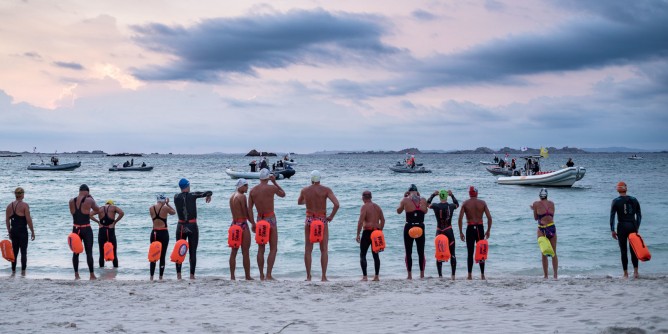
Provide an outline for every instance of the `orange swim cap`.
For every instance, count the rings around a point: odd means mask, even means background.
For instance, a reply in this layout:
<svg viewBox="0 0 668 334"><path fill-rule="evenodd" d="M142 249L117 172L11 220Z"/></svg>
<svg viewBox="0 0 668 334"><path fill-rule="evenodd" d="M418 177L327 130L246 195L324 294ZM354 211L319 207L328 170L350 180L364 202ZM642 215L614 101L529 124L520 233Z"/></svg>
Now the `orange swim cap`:
<svg viewBox="0 0 668 334"><path fill-rule="evenodd" d="M626 192L627 190L627 186L625 182L621 181L619 182L618 182L616 186L616 190L619 192Z"/></svg>

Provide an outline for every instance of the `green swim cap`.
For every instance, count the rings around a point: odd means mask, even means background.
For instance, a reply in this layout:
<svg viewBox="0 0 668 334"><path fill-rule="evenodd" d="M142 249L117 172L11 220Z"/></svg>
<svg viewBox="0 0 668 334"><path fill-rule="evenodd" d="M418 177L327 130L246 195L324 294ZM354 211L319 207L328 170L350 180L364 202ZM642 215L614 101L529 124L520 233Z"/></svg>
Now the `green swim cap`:
<svg viewBox="0 0 668 334"><path fill-rule="evenodd" d="M448 191L444 189L443 189L439 191L439 198L442 200L446 200L448 196Z"/></svg>

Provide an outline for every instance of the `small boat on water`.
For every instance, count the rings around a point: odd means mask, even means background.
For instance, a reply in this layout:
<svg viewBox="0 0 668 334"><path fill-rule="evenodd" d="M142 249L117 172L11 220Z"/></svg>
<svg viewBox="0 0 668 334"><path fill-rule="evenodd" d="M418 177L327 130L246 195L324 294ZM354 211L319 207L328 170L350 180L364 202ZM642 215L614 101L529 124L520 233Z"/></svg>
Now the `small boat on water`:
<svg viewBox="0 0 668 334"><path fill-rule="evenodd" d="M495 175L500 175L509 176L513 175L514 171L508 168L503 168L497 165L495 166L486 166L486 170L492 174ZM519 171L516 172L519 174Z"/></svg>
<svg viewBox="0 0 668 334"><path fill-rule="evenodd" d="M109 169L110 172L131 171L152 171L154 167L152 166L136 166L124 167L120 166L120 167L115 166L110 168Z"/></svg>
<svg viewBox="0 0 668 334"><path fill-rule="evenodd" d="M48 163L50 164L42 163L38 164L36 163L32 163L26 168L29 170L34 170L57 171L71 171L81 166L81 162L75 162L77 163L58 164Z"/></svg>
<svg viewBox="0 0 668 334"><path fill-rule="evenodd" d="M283 160L282 163L286 166L293 166L298 165L298 162L297 162L290 160Z"/></svg>
<svg viewBox="0 0 668 334"><path fill-rule="evenodd" d="M224 171L233 179L243 178L248 179L260 179L260 171L255 172L245 171L236 171L230 168L229 168ZM297 172L289 166L284 168L277 168L273 171L271 173L275 175L276 179L288 179Z"/></svg>
<svg viewBox="0 0 668 334"><path fill-rule="evenodd" d="M643 160L643 157L640 157L636 155L633 155L627 158L630 160Z"/></svg>
<svg viewBox="0 0 668 334"><path fill-rule="evenodd" d="M498 165L498 162L488 161L479 161L480 164L485 165Z"/></svg>
<svg viewBox="0 0 668 334"><path fill-rule="evenodd" d="M554 171L542 171L532 175L508 176L500 177L496 180L498 184L511 185L548 186L559 187L571 187L575 182L580 180L585 176L586 170L584 167L569 167Z"/></svg>
<svg viewBox="0 0 668 334"><path fill-rule="evenodd" d="M399 164L399 165L390 166L389 169L395 172L400 173L431 173L432 171L422 166L416 166L412 168L408 166Z"/></svg>

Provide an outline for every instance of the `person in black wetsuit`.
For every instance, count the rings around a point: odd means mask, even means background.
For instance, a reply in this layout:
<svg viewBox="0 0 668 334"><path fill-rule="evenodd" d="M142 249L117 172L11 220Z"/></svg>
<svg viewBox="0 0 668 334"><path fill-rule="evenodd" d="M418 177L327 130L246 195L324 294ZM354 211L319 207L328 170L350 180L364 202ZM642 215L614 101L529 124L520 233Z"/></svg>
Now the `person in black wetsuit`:
<svg viewBox="0 0 668 334"><path fill-rule="evenodd" d="M252 160L254 161L251 161L251 163L249 163L250 168L250 172L257 172L257 165L256 160Z"/></svg>
<svg viewBox="0 0 668 334"><path fill-rule="evenodd" d="M120 208L116 206L113 200L107 200L104 206L100 207L100 210L98 214L98 219L91 217L92 220L98 223L99 228L98 233L99 259L99 267L104 267L104 244L107 242L111 242L113 246L114 259L112 263L114 268L118 267L117 245L117 241L115 233L115 224L122 219L125 213Z"/></svg>
<svg viewBox="0 0 668 334"><path fill-rule="evenodd" d="M371 237L372 232L376 230L383 230L385 222L385 220L382 209L376 204L372 202L372 195L370 191L367 190L362 193L363 204L360 210L360 216L358 221L356 241L360 244L360 262L363 273L362 281L367 281L367 266L366 255L372 242ZM375 274L373 281L379 281L380 258L378 253L372 251L372 255L374 260L374 266ZM360 235L363 228L363 232L361 238Z"/></svg>
<svg viewBox="0 0 668 334"><path fill-rule="evenodd" d="M621 253L621 260L624 273L624 278L628 278L628 235L631 233L637 233L640 225L642 216L640 206L638 200L634 197L626 195L627 185L623 182L618 182L616 189L620 196L616 198L612 201L610 216L610 225L612 237L618 241ZM634 269L634 278L638 278L638 259L632 249L631 252L631 258ZM614 226L615 214L618 218L617 231L615 232Z"/></svg>
<svg viewBox="0 0 668 334"><path fill-rule="evenodd" d="M567 167L574 167L575 164L574 163L572 159L573 158L569 158L566 164Z"/></svg>
<svg viewBox="0 0 668 334"><path fill-rule="evenodd" d="M424 227L424 216L428 211L428 205L426 199L420 196L416 186L412 184L407 192L406 192L397 209L398 215L406 210L406 222L404 229L405 260L408 273L407 279L412 279L412 255L413 241L415 240L417 247L419 262L420 274L420 278L424 278L425 259L424 252L425 238ZM422 229L422 233L420 237L413 239L409 234L409 230L413 227L418 227Z"/></svg>
<svg viewBox="0 0 668 334"><path fill-rule="evenodd" d="M30 239L35 241L35 234L28 204L23 201L24 197L24 189L18 186L14 192L16 200L9 204L6 209L6 224L9 237L12 243L12 248L15 258L12 264L12 276L15 275L18 256L20 250L21 260L21 275L25 276L27 264L28 228L31 233Z"/></svg>
<svg viewBox="0 0 668 334"><path fill-rule="evenodd" d="M77 233L83 241L91 280L97 279L94 273L93 246L93 233L90 224L90 218L91 214L98 214L100 209L96 204L92 196L90 195L88 185L82 184L79 189L79 195L69 201L69 208L73 218L73 233ZM78 272L79 262L79 254L74 253L72 258L75 275L75 279L81 279Z"/></svg>
<svg viewBox="0 0 668 334"><path fill-rule="evenodd" d="M259 167L260 171L262 169L269 169L267 161L265 157L263 157L260 163Z"/></svg>
<svg viewBox="0 0 668 334"><path fill-rule="evenodd" d="M443 234L448 238L451 257L450 261L451 267L451 279L455 280L456 265L455 246L455 239L452 227L452 218L455 210L459 207L459 203L450 190L440 190L433 193L426 202L430 203L429 208L433 210L437 221L436 236ZM436 263L439 277L442 277L442 262L437 260ZM437 196L439 196L440 201L439 203L431 204L432 200ZM447 198L449 195L452 199L453 203L451 204L447 202Z"/></svg>
<svg viewBox="0 0 668 334"><path fill-rule="evenodd" d="M184 178L179 181L180 193L175 195L174 202L179 219L176 230L176 241L183 239L187 239L189 246L190 279L195 279L196 259L196 254L199 235L197 223L197 213L196 200L199 198L205 198L206 204L211 202L212 191L198 192L190 192L190 182ZM177 278L181 280L181 272L182 264L176 264Z"/></svg>
<svg viewBox="0 0 668 334"><path fill-rule="evenodd" d="M153 222L153 228L150 237L150 242L159 241L162 245L160 259L159 279L162 281L163 277L166 259L166 253L168 249L169 242L169 238L167 221L168 215L173 215L177 212L169 205L169 199L161 194L157 196L157 203L149 208L149 213ZM156 266L156 262L150 262L150 280L153 281Z"/></svg>

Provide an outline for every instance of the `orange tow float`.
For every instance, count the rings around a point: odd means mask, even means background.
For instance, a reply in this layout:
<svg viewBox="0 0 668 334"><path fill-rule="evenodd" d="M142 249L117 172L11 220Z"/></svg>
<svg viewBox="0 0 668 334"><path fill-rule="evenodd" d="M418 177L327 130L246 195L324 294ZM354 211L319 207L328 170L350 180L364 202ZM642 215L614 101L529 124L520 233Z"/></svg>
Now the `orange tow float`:
<svg viewBox="0 0 668 334"><path fill-rule="evenodd" d="M156 262L160 260L162 248L162 243L158 241L153 241L150 245L148 253L148 261L151 262Z"/></svg>
<svg viewBox="0 0 668 334"><path fill-rule="evenodd" d="M188 242L184 239L182 239L177 241L174 248L172 254L171 252L170 260L178 264L182 264L184 262L186 254L187 254L189 246Z"/></svg>
<svg viewBox="0 0 668 334"><path fill-rule="evenodd" d="M637 258L641 261L648 261L651 259L651 255L644 241L640 235L636 233L630 233L628 237L631 247L635 254Z"/></svg>
<svg viewBox="0 0 668 334"><path fill-rule="evenodd" d="M15 260L15 254L14 256L12 245L10 240L3 240L1 241L0 242L0 246L3 258L10 262L14 262Z"/></svg>
<svg viewBox="0 0 668 334"><path fill-rule="evenodd" d="M434 239L435 245L435 258L439 261L443 262L444 261L450 261L451 255L449 248L449 239L444 234L440 234Z"/></svg>
<svg viewBox="0 0 668 334"><path fill-rule="evenodd" d="M371 234L370 239L371 237L371 242L372 250L374 253L378 253L384 250L386 246L384 235L382 231L380 230L374 230Z"/></svg>
<svg viewBox="0 0 668 334"><path fill-rule="evenodd" d="M270 234L271 228L270 223L265 220L261 220L256 224L256 228L255 239L257 244L260 245L264 245L268 243L270 238Z"/></svg>
<svg viewBox="0 0 668 334"><path fill-rule="evenodd" d="M69 247L73 253L80 254L84 251L84 247L80 236L76 233L73 232L69 234L67 239Z"/></svg>
<svg viewBox="0 0 668 334"><path fill-rule="evenodd" d="M313 220L310 224L310 234L309 238L311 243L318 243L322 241L324 237L324 224L322 221L318 220Z"/></svg>

